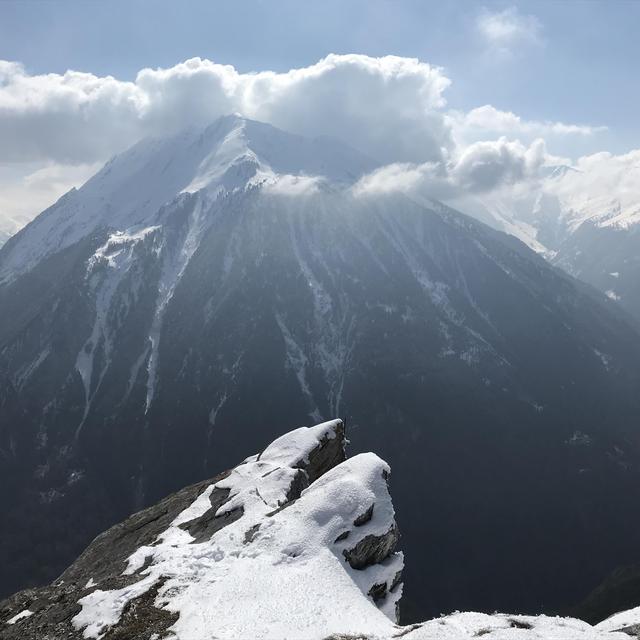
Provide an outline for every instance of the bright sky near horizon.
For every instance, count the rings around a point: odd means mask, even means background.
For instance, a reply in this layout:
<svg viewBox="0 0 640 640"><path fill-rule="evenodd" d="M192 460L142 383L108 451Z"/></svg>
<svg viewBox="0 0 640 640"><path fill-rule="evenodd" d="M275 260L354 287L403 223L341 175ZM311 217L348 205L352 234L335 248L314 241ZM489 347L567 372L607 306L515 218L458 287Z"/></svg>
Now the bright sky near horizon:
<svg viewBox="0 0 640 640"><path fill-rule="evenodd" d="M182 116L201 121L232 109L298 132L335 134L383 161L450 161L481 140L520 141L523 168L539 151L530 147L537 138L545 139L546 153L572 160L600 151L622 154L640 146L638 61L640 57L640 2L616 0L461 1L440 3L415 0L325 0L321 2L238 0L234 2L143 0L65 2L57 0L0 0L0 62L0 79L0 214L20 221L36 213L70 187L83 181L104 160L140 137L180 126ZM331 53L416 58L422 65L339 58L328 65L317 65ZM388 135L371 142L366 134L378 126L388 127ZM354 102L360 104L364 114L345 113ZM187 68L176 66L196 56L203 59ZM354 118L368 127L359 133ZM71 69L88 75L64 76ZM144 68L164 70L140 74Z"/></svg>

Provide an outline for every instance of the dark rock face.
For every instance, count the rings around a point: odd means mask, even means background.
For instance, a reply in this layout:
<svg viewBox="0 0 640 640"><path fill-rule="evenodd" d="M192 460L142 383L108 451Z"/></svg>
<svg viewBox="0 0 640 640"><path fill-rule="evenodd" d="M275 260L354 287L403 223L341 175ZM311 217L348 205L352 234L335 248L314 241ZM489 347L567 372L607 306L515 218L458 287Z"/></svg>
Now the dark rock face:
<svg viewBox="0 0 640 640"><path fill-rule="evenodd" d="M380 562L389 556L395 549L399 538L399 534L396 527L391 527L386 533L380 536L369 535L356 544L354 548L342 552L352 568L357 569L363 569L367 567Z"/></svg>
<svg viewBox="0 0 640 640"><path fill-rule="evenodd" d="M346 453L345 451L346 441L344 429L344 424L341 424L336 431L336 437L323 439L318 446L309 453L306 460L300 460L298 466L303 470L308 484L315 482L321 476L329 470L346 459ZM296 483L296 493L290 499L297 498L305 487L301 483Z"/></svg>
<svg viewBox="0 0 640 640"><path fill-rule="evenodd" d="M215 516L216 512L228 499L229 491L216 488L212 492L210 498L211 507L206 513L201 516L179 526L190 533L194 538L195 542L199 542L210 539L212 535L229 524L239 519L242 515L242 509L235 509L220 516Z"/></svg>
<svg viewBox="0 0 640 640"><path fill-rule="evenodd" d="M627 626L620 629L618 631L625 633L631 637L636 638L640 638L640 625L630 625L632 626Z"/></svg>
<svg viewBox="0 0 640 640"><path fill-rule="evenodd" d="M0 593L50 581L102 530L173 491L210 475L294 425L316 422L323 416L346 415L354 451L377 450L394 467L394 489L407 557L405 614L409 620L455 609L480 610L554 611L578 600L616 566L640 561L637 531L640 526L640 447L637 418L640 413L640 341L636 330L585 287L544 262L517 241L445 208L426 209L398 195L362 200L330 187L303 199L275 197L256 187L208 201L199 194L184 194L159 209L145 238L105 249L112 261L128 255L128 270L117 270L106 257L92 261L115 229L99 229L69 247L42 260L32 271L0 287L0 495L5 510L0 523ZM203 232L157 322L160 289L198 226ZM19 233L0 252L0 267L25 236ZM340 453L320 451L318 473Z"/></svg>

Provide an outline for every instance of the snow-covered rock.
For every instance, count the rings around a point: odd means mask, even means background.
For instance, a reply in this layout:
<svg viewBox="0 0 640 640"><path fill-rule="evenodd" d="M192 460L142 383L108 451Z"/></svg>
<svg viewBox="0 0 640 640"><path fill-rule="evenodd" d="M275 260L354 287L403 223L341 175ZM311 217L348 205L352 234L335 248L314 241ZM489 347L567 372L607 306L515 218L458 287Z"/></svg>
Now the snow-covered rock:
<svg viewBox="0 0 640 640"><path fill-rule="evenodd" d="M406 638L413 640L458 640L483 636L508 640L517 638L582 639L624 638L615 619L594 627L578 620L537 616L512 616L499 614L459 613L404 627L398 625L398 604L402 594L403 554L395 550L398 536L393 505L388 490L389 466L372 452L345 459L345 427L340 419L310 427L302 427L283 436L230 471L186 489L137 514L98 537L61 578L48 587L20 592L0 605L0 636L9 640L109 639L146 640L165 638L177 640L241 639ZM632 612L618 616L622 624L639 618Z"/></svg>

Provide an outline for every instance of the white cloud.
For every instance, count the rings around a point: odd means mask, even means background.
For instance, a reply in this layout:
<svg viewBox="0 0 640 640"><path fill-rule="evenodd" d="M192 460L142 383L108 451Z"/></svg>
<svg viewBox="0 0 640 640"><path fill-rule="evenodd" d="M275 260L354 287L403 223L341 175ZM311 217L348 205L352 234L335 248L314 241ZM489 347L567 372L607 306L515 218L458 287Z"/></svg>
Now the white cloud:
<svg viewBox="0 0 640 640"><path fill-rule="evenodd" d="M397 191L408 193L424 187L425 183L435 178L438 171L438 165L431 163L414 164L410 163L394 163L384 166L364 176L353 186L352 190L355 196L382 194Z"/></svg>
<svg viewBox="0 0 640 640"><path fill-rule="evenodd" d="M562 122L526 120L512 112L500 110L490 105L483 105L468 112L450 111L448 116L456 135L461 141L468 142L493 135L502 135L522 137L576 136L587 137L606 131L608 127L587 125L567 124Z"/></svg>
<svg viewBox="0 0 640 640"><path fill-rule="evenodd" d="M2 63L0 67L0 138L4 142L0 148L0 161L11 162L46 161L75 164L103 159L139 137L139 124L140 114L144 108L143 99L132 83L118 81L111 77L99 78L90 74L69 71L62 75L53 74L34 76L28 75L22 66L12 63Z"/></svg>
<svg viewBox="0 0 640 640"><path fill-rule="evenodd" d="M488 45L504 51L509 51L520 45L530 44L538 45L542 43L542 25L535 15L522 15L516 7L511 7L495 13L484 9L477 18L476 27L481 36Z"/></svg>
<svg viewBox="0 0 640 640"><path fill-rule="evenodd" d="M71 71L64 74L29 75L20 64L2 63L0 69L0 161L31 161L44 160L72 164L104 159L146 135L164 134L191 124L207 123L224 114L235 112L302 134L337 136L383 161L440 159L453 142L442 109L445 104L443 93L450 83L441 70L418 60L391 56L376 58L360 55L330 55L312 66L283 73L265 72L241 75L233 67L195 58L167 69L142 69L133 83Z"/></svg>
<svg viewBox="0 0 640 640"><path fill-rule="evenodd" d="M353 188L354 195L358 196L399 191L410 194L417 194L443 200L449 200L458 196L462 193L484 193L519 183L529 183L539 179L541 167L549 160L544 141L540 138L527 147L518 141L510 141L503 137L497 140L477 142L465 148L457 155L446 163L424 163L420 164L396 163L382 167L360 179Z"/></svg>
<svg viewBox="0 0 640 640"><path fill-rule="evenodd" d="M465 149L457 160L451 172L455 182L463 189L473 191L488 191L507 184L512 184L533 179L537 176L546 159L546 148L543 139L538 139L526 148L520 141L510 141L503 137L495 141L487 141L474 143Z"/></svg>
<svg viewBox="0 0 640 640"><path fill-rule="evenodd" d="M0 235L14 233L37 213L45 209L73 187L79 187L100 168L100 164L62 165L37 163L13 166L0 166Z"/></svg>
<svg viewBox="0 0 640 640"><path fill-rule="evenodd" d="M444 92L451 82L441 70L418 60L391 56L376 58L358 55L330 56L307 68L293 70L285 74L263 73L254 77L245 96L244 113L289 130L310 135L327 134L346 140L357 148L382 161L419 161L440 159L452 145L450 131L442 110L445 105Z"/></svg>
<svg viewBox="0 0 640 640"><path fill-rule="evenodd" d="M265 182L264 190L268 193L280 196L294 196L311 195L317 193L322 180L320 176L297 176L286 174L277 176L275 180Z"/></svg>
<svg viewBox="0 0 640 640"><path fill-rule="evenodd" d="M429 190L431 197L446 199L464 190L483 192L516 182L532 180L539 163L552 161L537 138L595 135L601 128L557 122L529 121L486 104L467 113L448 110L445 93L451 82L443 70L416 59L388 56L377 58L354 55L330 55L313 65L284 72L239 73L234 67L194 58L166 69L141 69L133 82L73 71L62 74L32 75L19 63L0 61L0 141L0 218L23 221L39 212L72 186L78 186L104 161L147 135L164 135L189 125L202 125L232 111L307 136L332 135L379 160L383 167L361 181L355 191L361 194L394 190ZM479 25L486 37L499 46L539 37L539 26L531 16L522 16L512 9L496 14L483 13ZM274 188L290 192L318 187L310 182L281 180Z"/></svg>

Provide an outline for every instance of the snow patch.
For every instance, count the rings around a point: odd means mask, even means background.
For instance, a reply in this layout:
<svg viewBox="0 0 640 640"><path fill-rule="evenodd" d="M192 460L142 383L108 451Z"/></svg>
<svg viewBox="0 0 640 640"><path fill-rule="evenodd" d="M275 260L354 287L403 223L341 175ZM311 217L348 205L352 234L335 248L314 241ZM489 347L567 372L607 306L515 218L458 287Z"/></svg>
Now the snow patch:
<svg viewBox="0 0 640 640"><path fill-rule="evenodd" d="M13 625L20 621L33 615L33 612L28 609L25 609L6 621L6 624Z"/></svg>
<svg viewBox="0 0 640 640"><path fill-rule="evenodd" d="M612 300L617 301L621 300L621 296L617 294L614 290L610 289L605 292L605 294L608 298Z"/></svg>

